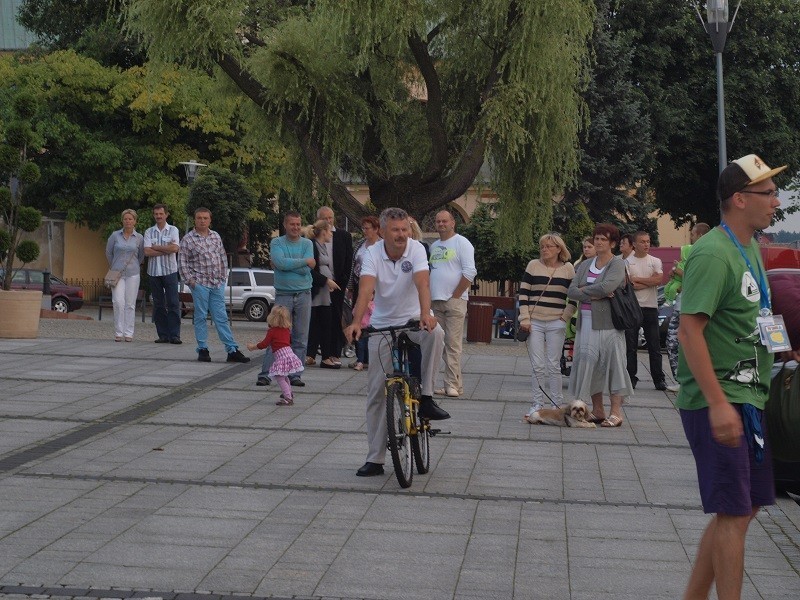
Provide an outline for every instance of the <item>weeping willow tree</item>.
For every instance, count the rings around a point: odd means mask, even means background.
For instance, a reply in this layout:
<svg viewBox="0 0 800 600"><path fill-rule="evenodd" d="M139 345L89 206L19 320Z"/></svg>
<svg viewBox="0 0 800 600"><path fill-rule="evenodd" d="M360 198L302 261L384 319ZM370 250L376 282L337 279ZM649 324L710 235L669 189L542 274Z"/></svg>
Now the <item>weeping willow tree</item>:
<svg viewBox="0 0 800 600"><path fill-rule="evenodd" d="M172 0L121 0L126 22L154 61L191 63L202 68L219 67L254 104L266 136L277 136L292 152L296 190L326 194L349 218L358 219L366 211L347 189L346 182L366 182L374 207L400 206L420 216L461 196L473 183L485 160L491 165L492 185L501 198L500 228L508 242L531 246L534 232L550 226L553 199L575 175L578 132L585 117L579 88L586 72L586 49L595 11L593 0Z"/></svg>

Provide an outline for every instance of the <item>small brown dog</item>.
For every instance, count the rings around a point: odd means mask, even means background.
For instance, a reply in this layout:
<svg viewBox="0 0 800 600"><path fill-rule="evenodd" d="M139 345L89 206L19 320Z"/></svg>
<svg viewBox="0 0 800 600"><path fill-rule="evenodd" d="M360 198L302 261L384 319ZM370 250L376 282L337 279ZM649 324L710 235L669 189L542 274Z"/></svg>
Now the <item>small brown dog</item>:
<svg viewBox="0 0 800 600"><path fill-rule="evenodd" d="M541 424L565 427L596 428L595 424L588 421L589 410L587 406L582 400L575 400L559 408L543 408L524 417L525 421L531 424Z"/></svg>

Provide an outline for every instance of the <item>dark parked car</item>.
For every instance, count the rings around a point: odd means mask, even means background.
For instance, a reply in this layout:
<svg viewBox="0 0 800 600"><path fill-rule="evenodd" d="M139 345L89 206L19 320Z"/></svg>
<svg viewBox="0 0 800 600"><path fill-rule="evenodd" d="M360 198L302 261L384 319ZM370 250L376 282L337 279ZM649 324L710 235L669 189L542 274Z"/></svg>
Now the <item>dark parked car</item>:
<svg viewBox="0 0 800 600"><path fill-rule="evenodd" d="M51 305L53 310L65 313L80 309L83 305L84 291L80 286L69 285L57 277L50 275L52 300ZM42 270L19 269L12 275L12 289L42 290L44 278ZM4 277L4 270L0 268L0 278Z"/></svg>

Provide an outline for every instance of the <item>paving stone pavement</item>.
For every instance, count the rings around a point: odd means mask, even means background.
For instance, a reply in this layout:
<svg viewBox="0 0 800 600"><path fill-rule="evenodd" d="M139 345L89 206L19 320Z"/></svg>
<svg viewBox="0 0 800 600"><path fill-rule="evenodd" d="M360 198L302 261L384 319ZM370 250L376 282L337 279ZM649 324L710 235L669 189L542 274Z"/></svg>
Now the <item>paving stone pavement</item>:
<svg viewBox="0 0 800 600"><path fill-rule="evenodd" d="M184 322L184 346L154 345L152 323L138 324L134 343L114 343L111 320L99 322L43 321L39 340L0 340L0 596L7 598L161 598L167 600L236 600L247 598L368 599L679 599L707 517L701 512L693 462L669 393L655 391L645 375L625 409L626 423L619 429L566 429L523 424L530 393L530 366L523 346L506 341L464 346L465 396L440 402L453 416L432 441L432 469L403 491L389 469L381 478L354 477L365 456L365 372L307 369L293 407L275 407L278 387L255 387L260 355L247 365L230 365L212 334L212 363L196 363L190 326ZM800 598L800 507L785 496L758 516L748 535L744 599ZM233 328L239 341L263 337L264 325L236 321Z"/></svg>

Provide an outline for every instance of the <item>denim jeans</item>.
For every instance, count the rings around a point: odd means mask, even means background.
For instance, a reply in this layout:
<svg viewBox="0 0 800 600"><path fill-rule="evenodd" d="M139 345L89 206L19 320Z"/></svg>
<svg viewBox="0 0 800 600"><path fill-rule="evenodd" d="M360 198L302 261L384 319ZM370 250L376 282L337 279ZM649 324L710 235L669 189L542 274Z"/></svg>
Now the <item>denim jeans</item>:
<svg viewBox="0 0 800 600"><path fill-rule="evenodd" d="M149 276L153 307L153 321L156 326L157 334L159 338L173 339L180 338L181 314L178 290L178 272L163 276Z"/></svg>
<svg viewBox="0 0 800 600"><path fill-rule="evenodd" d="M197 346L197 351L208 348L207 343L208 334L207 323L207 315L210 314L219 338L224 345L227 353L235 352L239 348L233 337L228 318L225 305L225 285L215 288L195 284L192 290L194 313L193 323Z"/></svg>
<svg viewBox="0 0 800 600"><path fill-rule="evenodd" d="M356 343L356 353L357 361L363 364L369 364L368 341L368 337L362 336Z"/></svg>
<svg viewBox="0 0 800 600"><path fill-rule="evenodd" d="M304 365L307 344L311 311L311 290L294 293L276 293L275 304L283 306L289 311L292 320L291 337L291 349ZM273 362L273 354L269 346L265 352L261 371L257 378L269 378L269 370ZM299 375L294 375L289 379L299 379Z"/></svg>

